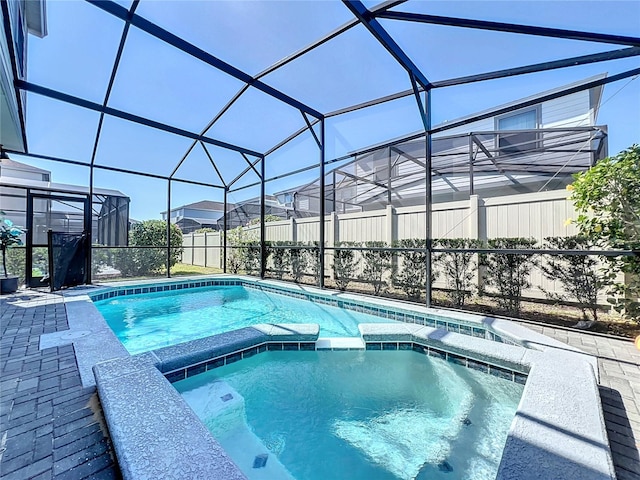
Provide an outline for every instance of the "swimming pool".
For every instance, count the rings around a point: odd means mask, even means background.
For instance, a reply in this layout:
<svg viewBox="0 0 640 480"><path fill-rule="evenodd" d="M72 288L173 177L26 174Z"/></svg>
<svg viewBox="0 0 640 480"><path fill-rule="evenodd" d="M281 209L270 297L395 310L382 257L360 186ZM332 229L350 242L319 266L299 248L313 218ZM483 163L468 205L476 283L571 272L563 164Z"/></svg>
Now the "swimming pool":
<svg viewBox="0 0 640 480"><path fill-rule="evenodd" d="M178 382L249 362L276 353L344 355L358 352L340 352L355 339L340 339L336 344L319 338L319 325L256 325L156 349L136 355L114 356L107 347L114 342L122 349L122 345L96 309L96 302L129 296L213 286L242 286L281 294L318 304L336 306L358 313L378 316L376 323L358 325L361 353L386 355L411 350L423 361L431 362L430 357L448 361L455 370L459 366L521 384L526 383L502 451L492 450L502 455L496 476L497 480L551 478L615 479L599 397L596 360L570 347L507 320L428 308L424 306L273 281L226 275L208 278L170 279L151 282L138 281L66 292L64 298L70 325L81 334L74 342L77 352L82 353L86 342L87 363L95 376L95 382L121 470L125 478L208 478L214 480L239 480L246 477L174 387ZM426 472L452 479L471 467L462 465L453 453L433 471L433 463L421 464L420 479ZM225 380L219 400L241 394ZM271 402L279 412L284 409L287 393L280 393ZM278 435L265 442L278 451L282 446L282 437ZM346 435L358 451L366 450L355 435ZM305 463L314 461L316 456L313 448L306 450ZM395 376L419 372L420 368L409 367ZM482 425L482 421L468 414L472 424L463 427ZM278 465L279 460L273 456L266 458L268 465ZM254 445L264 446L262 440L254 434ZM83 371L83 355L78 355L79 370ZM266 472L258 460L257 472ZM416 382L421 382L424 376L414 375ZM380 426L392 424L382 419ZM262 451L249 458L253 462ZM488 387L489 393L499 390Z"/></svg>
<svg viewBox="0 0 640 480"><path fill-rule="evenodd" d="M523 385L445 361L407 351L284 352L272 351L173 383L175 387L249 479L343 479L358 480L495 478L508 432L523 390Z"/></svg>
<svg viewBox="0 0 640 480"><path fill-rule="evenodd" d="M115 296L95 301L96 306L111 328L128 351L133 354L143 352L253 325L268 323L316 323L320 325L320 337L359 337L358 327L359 323L396 322L391 319L320 303L308 301L241 285L223 285Z"/></svg>

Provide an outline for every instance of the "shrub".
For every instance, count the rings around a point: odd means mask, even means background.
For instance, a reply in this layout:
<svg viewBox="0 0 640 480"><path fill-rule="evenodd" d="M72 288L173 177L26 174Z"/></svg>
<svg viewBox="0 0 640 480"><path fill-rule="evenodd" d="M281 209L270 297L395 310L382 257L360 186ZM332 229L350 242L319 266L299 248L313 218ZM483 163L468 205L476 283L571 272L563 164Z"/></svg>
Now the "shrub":
<svg viewBox="0 0 640 480"><path fill-rule="evenodd" d="M256 241L255 234L246 232L243 227L239 226L222 234L227 236L227 243L230 248L227 251L227 256L226 260L227 270L235 274L239 273L240 269L244 268L248 265L251 266L251 262L249 262L244 258L245 254L245 248L243 247L247 242Z"/></svg>
<svg viewBox="0 0 640 480"><path fill-rule="evenodd" d="M261 265L261 255L260 242L256 240L245 240L240 244L240 248L236 250L238 252L240 265L247 275L252 275L259 274Z"/></svg>
<svg viewBox="0 0 640 480"><path fill-rule="evenodd" d="M333 265L334 278L337 286L340 290L345 290L350 282L354 279L357 267L361 259L356 258L356 251L352 250L341 250L334 250ZM353 242L338 242L335 247L356 247L360 244Z"/></svg>
<svg viewBox="0 0 640 480"><path fill-rule="evenodd" d="M365 250L361 252L364 260L364 265L363 272L360 278L368 282L373 286L375 295L379 294L387 288L387 282L384 278L386 273L391 269L392 265L391 261L393 254L390 250ZM385 242L377 241L370 241L363 244L368 248L385 248L389 246Z"/></svg>
<svg viewBox="0 0 640 480"><path fill-rule="evenodd" d="M170 224L171 251L169 261L170 265L167 266L167 226L166 222L159 220L148 220L134 225L129 233L129 247L150 247L155 246L164 248L141 248L117 249L114 256L115 267L125 276L142 276L157 273L174 265L180 260L182 253L182 233L176 225Z"/></svg>
<svg viewBox="0 0 640 480"><path fill-rule="evenodd" d="M104 248L100 248L100 245L96 244L92 245L91 257L92 267L91 271L94 276L104 267L110 265L111 256L109 250Z"/></svg>
<svg viewBox="0 0 640 480"><path fill-rule="evenodd" d="M289 242L282 242L270 242L268 250L272 258L273 268L271 271L274 277L278 279L282 279L284 274L288 272L290 263L289 254L289 250L285 248L281 248L287 246Z"/></svg>
<svg viewBox="0 0 640 480"><path fill-rule="evenodd" d="M571 198L579 215L575 221L581 236L592 239L596 245L604 248L640 250L640 145L636 144L615 156L601 160L593 167L586 172L576 174L574 183L567 188L573 191ZM623 314L629 319L640 322L640 255L633 256L605 257L604 271L608 284L607 293L611 296L607 300L615 310ZM624 274L625 282L616 282L620 273Z"/></svg>
<svg viewBox="0 0 640 480"><path fill-rule="evenodd" d="M265 220L265 224L270 222L286 220L278 216L272 214L268 214L264 216ZM260 224L260 218L258 217L250 220L248 223L249 226L256 225Z"/></svg>
<svg viewBox="0 0 640 480"><path fill-rule="evenodd" d="M308 256L304 248L290 248L289 251L289 263L291 270L291 274L295 282L298 283L306 272L308 265ZM301 242L295 242L291 245L294 247L298 246L302 246L305 244Z"/></svg>
<svg viewBox="0 0 640 480"><path fill-rule="evenodd" d="M9 248L15 246L22 246L23 243L20 237L25 233L24 230L14 225L12 221L4 218L6 212L0 211L0 249L2 257L2 264L4 277L8 276L6 253Z"/></svg>
<svg viewBox="0 0 640 480"><path fill-rule="evenodd" d="M597 321L598 306L597 302L598 296L606 284L606 276L598 272L598 261L597 257L582 255L561 255L549 254L548 261L539 265L546 278L552 281L558 280L562 285L565 292L561 294L546 291L541 288L548 298L562 301L571 300L577 301L582 312L584 321L588 321L587 311L591 312L592 320ZM588 250L595 246L593 240L580 236L572 236L570 237L549 237L545 239L546 248L562 250Z"/></svg>
<svg viewBox="0 0 640 480"><path fill-rule="evenodd" d="M314 242L309 244L309 248L306 250L307 264L311 271L311 275L316 279L316 283L319 285L320 275L325 273L320 271L320 255L319 242Z"/></svg>
<svg viewBox="0 0 640 480"><path fill-rule="evenodd" d="M473 259L475 254L472 252L442 252L434 255L434 261L438 262L445 277L446 282L449 289L447 293L451 300L454 306L459 308L463 306L468 298L472 296L474 292L474 287L473 283L474 275L477 265ZM479 248L481 245L481 240L457 238L455 239L439 239L433 243L442 248L461 249L468 249Z"/></svg>
<svg viewBox="0 0 640 480"><path fill-rule="evenodd" d="M13 274L18 276L20 285L24 284L25 280L25 271L26 249L18 247L14 247L6 250L6 260L7 270Z"/></svg>
<svg viewBox="0 0 640 480"><path fill-rule="evenodd" d="M497 300L498 305L509 313L518 316L521 309L522 291L531 286L529 279L530 273L537 263L533 255L498 253L492 253L480 255L480 264L486 267L486 284L496 287L498 295ZM533 239L521 238L497 238L488 240L488 247L495 250L510 249L529 249L534 248L537 242Z"/></svg>
<svg viewBox="0 0 640 480"><path fill-rule="evenodd" d="M402 261L402 268L400 271L396 265L392 274L392 281L394 286L401 288L410 299L415 300L419 300L421 296L422 292L426 290L426 265L427 253L426 249L427 243L425 239L405 239L393 243L396 248L419 249L425 249L414 251L400 251L396 253ZM435 271L432 270L431 283L435 280Z"/></svg>
<svg viewBox="0 0 640 480"><path fill-rule="evenodd" d="M235 253L235 249L231 249L230 254L228 251L226 267L231 273L235 274L239 273L242 266L240 256Z"/></svg>

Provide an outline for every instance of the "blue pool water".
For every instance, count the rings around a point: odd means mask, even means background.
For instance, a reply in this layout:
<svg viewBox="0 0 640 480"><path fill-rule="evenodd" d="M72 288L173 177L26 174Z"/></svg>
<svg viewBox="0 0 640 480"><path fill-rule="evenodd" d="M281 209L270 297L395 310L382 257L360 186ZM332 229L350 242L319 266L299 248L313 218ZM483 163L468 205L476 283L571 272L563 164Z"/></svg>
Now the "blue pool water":
<svg viewBox="0 0 640 480"><path fill-rule="evenodd" d="M126 296L121 296L95 302L97 308L129 352L133 354L262 323L316 323L320 325L320 337L342 337L359 336L358 323L394 322L384 318L302 300L239 286L218 286Z"/></svg>
<svg viewBox="0 0 640 480"><path fill-rule="evenodd" d="M439 480L470 479L479 480L495 478L509 428L523 390L522 385L411 351L348 351L266 352L173 384L249 479L348 480L434 479ZM259 466L266 457L266 466Z"/></svg>

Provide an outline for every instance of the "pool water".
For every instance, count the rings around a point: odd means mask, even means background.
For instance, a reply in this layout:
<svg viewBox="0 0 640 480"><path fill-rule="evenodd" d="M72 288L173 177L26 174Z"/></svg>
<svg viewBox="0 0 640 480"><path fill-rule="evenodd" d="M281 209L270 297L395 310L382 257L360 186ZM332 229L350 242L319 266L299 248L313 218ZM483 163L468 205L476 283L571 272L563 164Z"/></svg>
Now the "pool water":
<svg viewBox="0 0 640 480"><path fill-rule="evenodd" d="M321 337L348 337L359 336L358 323L395 322L384 318L253 289L246 289L241 286L220 286L115 297L94 303L111 328L130 353L135 354L261 323L319 323Z"/></svg>
<svg viewBox="0 0 640 480"><path fill-rule="evenodd" d="M284 352L269 351L173 384L249 479L348 480L417 479L495 479L508 431L523 390L522 385L411 351L340 351Z"/></svg>

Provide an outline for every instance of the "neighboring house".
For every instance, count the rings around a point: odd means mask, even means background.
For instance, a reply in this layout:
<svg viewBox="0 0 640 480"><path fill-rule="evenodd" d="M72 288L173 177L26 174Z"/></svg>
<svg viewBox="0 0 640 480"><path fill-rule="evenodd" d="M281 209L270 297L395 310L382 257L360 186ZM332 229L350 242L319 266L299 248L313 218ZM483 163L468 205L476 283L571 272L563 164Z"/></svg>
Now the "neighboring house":
<svg viewBox="0 0 640 480"><path fill-rule="evenodd" d="M78 205L89 195L89 188L85 186L51 183L51 172L6 158L0 160L0 209L5 212L7 217L16 224L22 226L27 226L27 207L29 196L38 196L33 201L33 236L34 246L46 245L46 233L48 229L60 232L82 232L84 228L84 211ZM92 219L92 243L108 246L127 246L129 223L129 198L120 191L100 188L93 188ZM53 198L61 196L67 199L60 200Z"/></svg>
<svg viewBox="0 0 640 480"><path fill-rule="evenodd" d="M175 224L180 228L183 233L189 233L202 228L207 228L218 229L218 220L224 215L224 203L215 201L204 200L174 208L170 211L171 223ZM166 221L167 215L167 211L161 212L162 219ZM233 209L233 204L228 207Z"/></svg>
<svg viewBox="0 0 640 480"><path fill-rule="evenodd" d="M255 219L259 219L261 215L260 198L256 197L245 201L237 203L229 210L227 217L227 228L230 229L240 226L245 226ZM291 205L282 205L276 196L270 195L265 195L265 215L279 217L284 220L298 216ZM224 218L218 219L218 230L224 230ZM305 212L304 216L308 216Z"/></svg>
<svg viewBox="0 0 640 480"><path fill-rule="evenodd" d="M587 169L599 159L607 156L607 129L596 124L603 86L598 86L501 115L469 123L434 136L432 140L432 199L434 203L466 199L471 194L490 197L565 188L572 180L571 174ZM327 173L325 187L325 210L341 213L381 209L387 205L402 206L425 205L425 167L426 149L424 134L416 134L367 148L365 154L354 154L352 161ZM320 202L318 181L275 194L282 205L295 209L297 216L318 214ZM538 99L548 94L607 77L603 74L497 107L501 108ZM455 121L472 119L484 112L480 112Z"/></svg>
<svg viewBox="0 0 640 480"><path fill-rule="evenodd" d="M17 94L14 85L15 79L26 80L28 33L33 34L41 38L47 35L45 0L34 0L22 1L14 0L12 1L3 1L3 6L8 12L8 18L3 18L0 28L0 143L7 149L24 152L26 148L24 137L24 130L26 110L26 93L23 91ZM12 65L12 51L17 64ZM8 24L10 32L5 31Z"/></svg>
<svg viewBox="0 0 640 480"><path fill-rule="evenodd" d="M210 228L216 230L224 230L224 206L223 202L204 200L190 204L177 207L171 210L171 223L176 224L184 234L191 233L202 228ZM233 204L228 204L227 225L229 229L239 226L246 226L253 220L260 217L261 212L260 203L260 198L256 197L245 201ZM294 216L293 208L280 205L276 197L267 194L265 198L265 214L287 219ZM161 213L163 221L167 219L166 210Z"/></svg>

